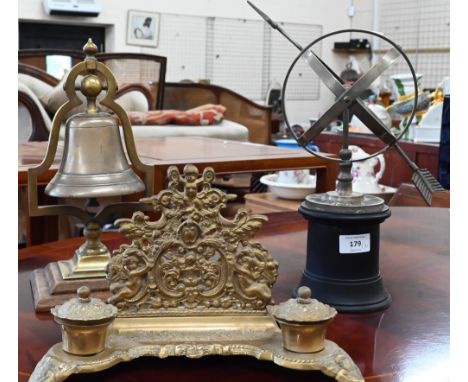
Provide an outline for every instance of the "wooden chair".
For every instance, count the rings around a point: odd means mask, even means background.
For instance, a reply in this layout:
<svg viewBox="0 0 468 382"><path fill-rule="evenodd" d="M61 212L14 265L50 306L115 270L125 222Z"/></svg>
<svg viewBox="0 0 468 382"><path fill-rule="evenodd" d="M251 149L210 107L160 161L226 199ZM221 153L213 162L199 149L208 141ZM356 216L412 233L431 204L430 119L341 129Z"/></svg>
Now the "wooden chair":
<svg viewBox="0 0 468 382"><path fill-rule="evenodd" d="M165 82L164 105L164 109L172 109L187 110L205 104L221 104L226 107L225 118L243 125L247 127L249 134L249 141L254 143L267 144L271 144L272 112L272 107L260 105L231 90L217 85L188 82ZM215 186L226 190L227 192L237 194L237 202L242 201L245 194L249 192L257 192L264 189L257 189L262 186L258 180L262 174L260 173L252 176L249 174L234 174L217 177L214 182Z"/></svg>
<svg viewBox="0 0 468 382"><path fill-rule="evenodd" d="M121 90L126 85L139 83L141 87L147 88L151 95L150 110L163 109L176 109L185 110L208 103L223 104L227 109L225 119L239 123L247 127L249 131L249 141L256 143L269 144L271 140L271 127L272 119L271 107L260 105L231 90L215 85L188 83L165 83L167 61L165 57L147 54L133 53L97 53L96 58L110 67L114 73ZM53 55L70 57L73 65L83 60L83 52L74 50L56 49L26 49L18 51L18 63L41 69L46 74L46 57Z"/></svg>
<svg viewBox="0 0 468 382"><path fill-rule="evenodd" d="M49 133L48 125L50 125L50 117L44 116L45 109L42 112L38 104L39 100L29 91L19 85L18 90L18 104L23 106L29 114L30 118L31 132L26 141L48 141ZM24 64L18 64L18 73L33 77L47 85L56 86L59 80L42 70L32 66ZM24 126L19 126L19 128L24 128ZM45 120L49 118L49 122Z"/></svg>
<svg viewBox="0 0 468 382"><path fill-rule="evenodd" d="M166 57L148 54L134 53L97 53L96 58L110 67L116 78L120 89L129 84L141 84L141 86L146 88L151 95L150 106L150 110L162 109L164 92L164 87L167 61ZM18 51L18 59L19 63L26 64L46 71L46 57L53 55L71 57L71 64L74 65L83 60L84 56L83 52L79 51L62 49L25 49Z"/></svg>
<svg viewBox="0 0 468 382"><path fill-rule="evenodd" d="M165 82L164 99L163 108L185 110L205 104L221 104L226 107L225 118L243 125L247 127L249 131L249 141L254 143L271 144L272 107L260 105L227 88L215 85L183 82Z"/></svg>
<svg viewBox="0 0 468 382"><path fill-rule="evenodd" d="M29 113L30 117L32 131L29 136L28 141L44 141L48 140L49 134L49 130L47 126L51 123L46 121L39 105L38 104L38 97L34 97L34 95L24 89L18 88L18 103L25 107ZM23 63L18 63L18 73L33 77L39 81L50 86L55 87L60 81L59 79L49 74L45 70ZM137 83L128 83L120 86L116 94L117 98L129 92L137 90L145 96L149 106L154 101L154 97L149 88L143 84ZM49 115L49 119L53 119L53 115Z"/></svg>

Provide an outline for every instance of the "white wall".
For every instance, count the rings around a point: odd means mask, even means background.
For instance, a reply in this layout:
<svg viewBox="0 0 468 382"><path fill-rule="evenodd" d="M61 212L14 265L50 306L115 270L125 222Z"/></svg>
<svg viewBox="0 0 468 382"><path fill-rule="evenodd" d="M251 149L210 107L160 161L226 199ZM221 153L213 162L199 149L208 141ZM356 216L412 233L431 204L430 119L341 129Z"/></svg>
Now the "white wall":
<svg viewBox="0 0 468 382"><path fill-rule="evenodd" d="M22 21L65 23L84 25L97 25L106 26L106 51L142 52L158 55L158 48L144 48L126 44L127 9L188 15L251 19L260 20L260 16L243 0L134 0L130 1L100 0L103 9L99 17L73 17L51 16L46 14L42 5L42 0L19 0L18 17ZM348 14L348 8L352 0L253 0L252 2L267 13L273 20L299 23L318 24L323 26L323 33L328 33L335 30L349 28L351 24ZM304 105L298 102L296 106L299 119L305 120L323 112L333 100L330 91L322 85L320 92L321 96L319 101ZM354 0L355 14L352 21L352 28L372 29L373 0ZM343 68L347 57L333 54L331 50L333 46L334 39L329 39L322 44L323 59L334 68ZM342 41L346 40L346 36L342 36ZM365 57L358 58L365 61Z"/></svg>

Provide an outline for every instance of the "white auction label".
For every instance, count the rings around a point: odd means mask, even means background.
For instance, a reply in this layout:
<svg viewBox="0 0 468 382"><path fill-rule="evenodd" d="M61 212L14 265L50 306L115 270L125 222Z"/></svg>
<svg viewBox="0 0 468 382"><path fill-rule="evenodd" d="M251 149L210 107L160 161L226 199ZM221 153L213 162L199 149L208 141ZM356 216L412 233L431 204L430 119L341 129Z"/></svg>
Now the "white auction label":
<svg viewBox="0 0 468 382"><path fill-rule="evenodd" d="M370 233L365 234L351 235L339 235L339 254L365 253L370 251Z"/></svg>

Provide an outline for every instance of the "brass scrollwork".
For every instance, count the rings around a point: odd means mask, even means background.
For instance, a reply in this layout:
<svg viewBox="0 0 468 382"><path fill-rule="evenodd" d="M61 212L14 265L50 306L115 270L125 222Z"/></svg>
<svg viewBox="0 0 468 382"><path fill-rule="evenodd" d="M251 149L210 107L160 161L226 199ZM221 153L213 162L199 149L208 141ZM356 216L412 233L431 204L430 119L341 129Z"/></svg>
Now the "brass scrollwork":
<svg viewBox="0 0 468 382"><path fill-rule="evenodd" d="M265 306L271 303L272 296L271 289L277 277L278 264L261 244L250 240L268 218L261 215L251 215L246 209L239 209L232 220L226 219L220 212L234 196L210 187L216 173L210 168L206 168L201 176L194 165L186 165L182 176L175 166L168 168L169 187L155 196L142 200L152 204L155 211L162 212L159 220L153 222L141 212L136 212L131 219L119 219L116 223L121 233L131 240L131 244L125 244L113 252L108 269L108 277L111 282L110 288L112 295L108 301L118 307L120 316L182 314L207 314L264 313Z"/></svg>

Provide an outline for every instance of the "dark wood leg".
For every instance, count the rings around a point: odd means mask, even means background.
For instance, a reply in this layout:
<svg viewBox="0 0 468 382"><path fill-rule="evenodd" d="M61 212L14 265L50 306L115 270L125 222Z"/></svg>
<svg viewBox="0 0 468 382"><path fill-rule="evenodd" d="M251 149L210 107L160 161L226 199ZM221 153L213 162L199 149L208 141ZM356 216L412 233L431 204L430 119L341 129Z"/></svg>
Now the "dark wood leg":
<svg viewBox="0 0 468 382"><path fill-rule="evenodd" d="M251 174L250 185L250 193L263 193L268 191L268 186L267 186L260 182L260 178L264 175L268 173L265 172L256 172Z"/></svg>
<svg viewBox="0 0 468 382"><path fill-rule="evenodd" d="M58 240L59 236L58 223L58 216L47 216L31 217L27 208L27 202L26 204L25 218L26 226L26 245L29 246ZM53 204L57 204L57 199L49 196L44 193L44 186L38 186L38 201L39 205Z"/></svg>
<svg viewBox="0 0 468 382"><path fill-rule="evenodd" d="M336 178L338 174L339 169L337 164L333 162L328 162L325 167L321 167L316 169L317 178L316 191L317 193L321 193L335 190L336 186Z"/></svg>
<svg viewBox="0 0 468 382"><path fill-rule="evenodd" d="M159 193L161 190L165 189L167 184L166 179L166 177L167 167L159 166L155 166L154 169L154 191L155 195Z"/></svg>

